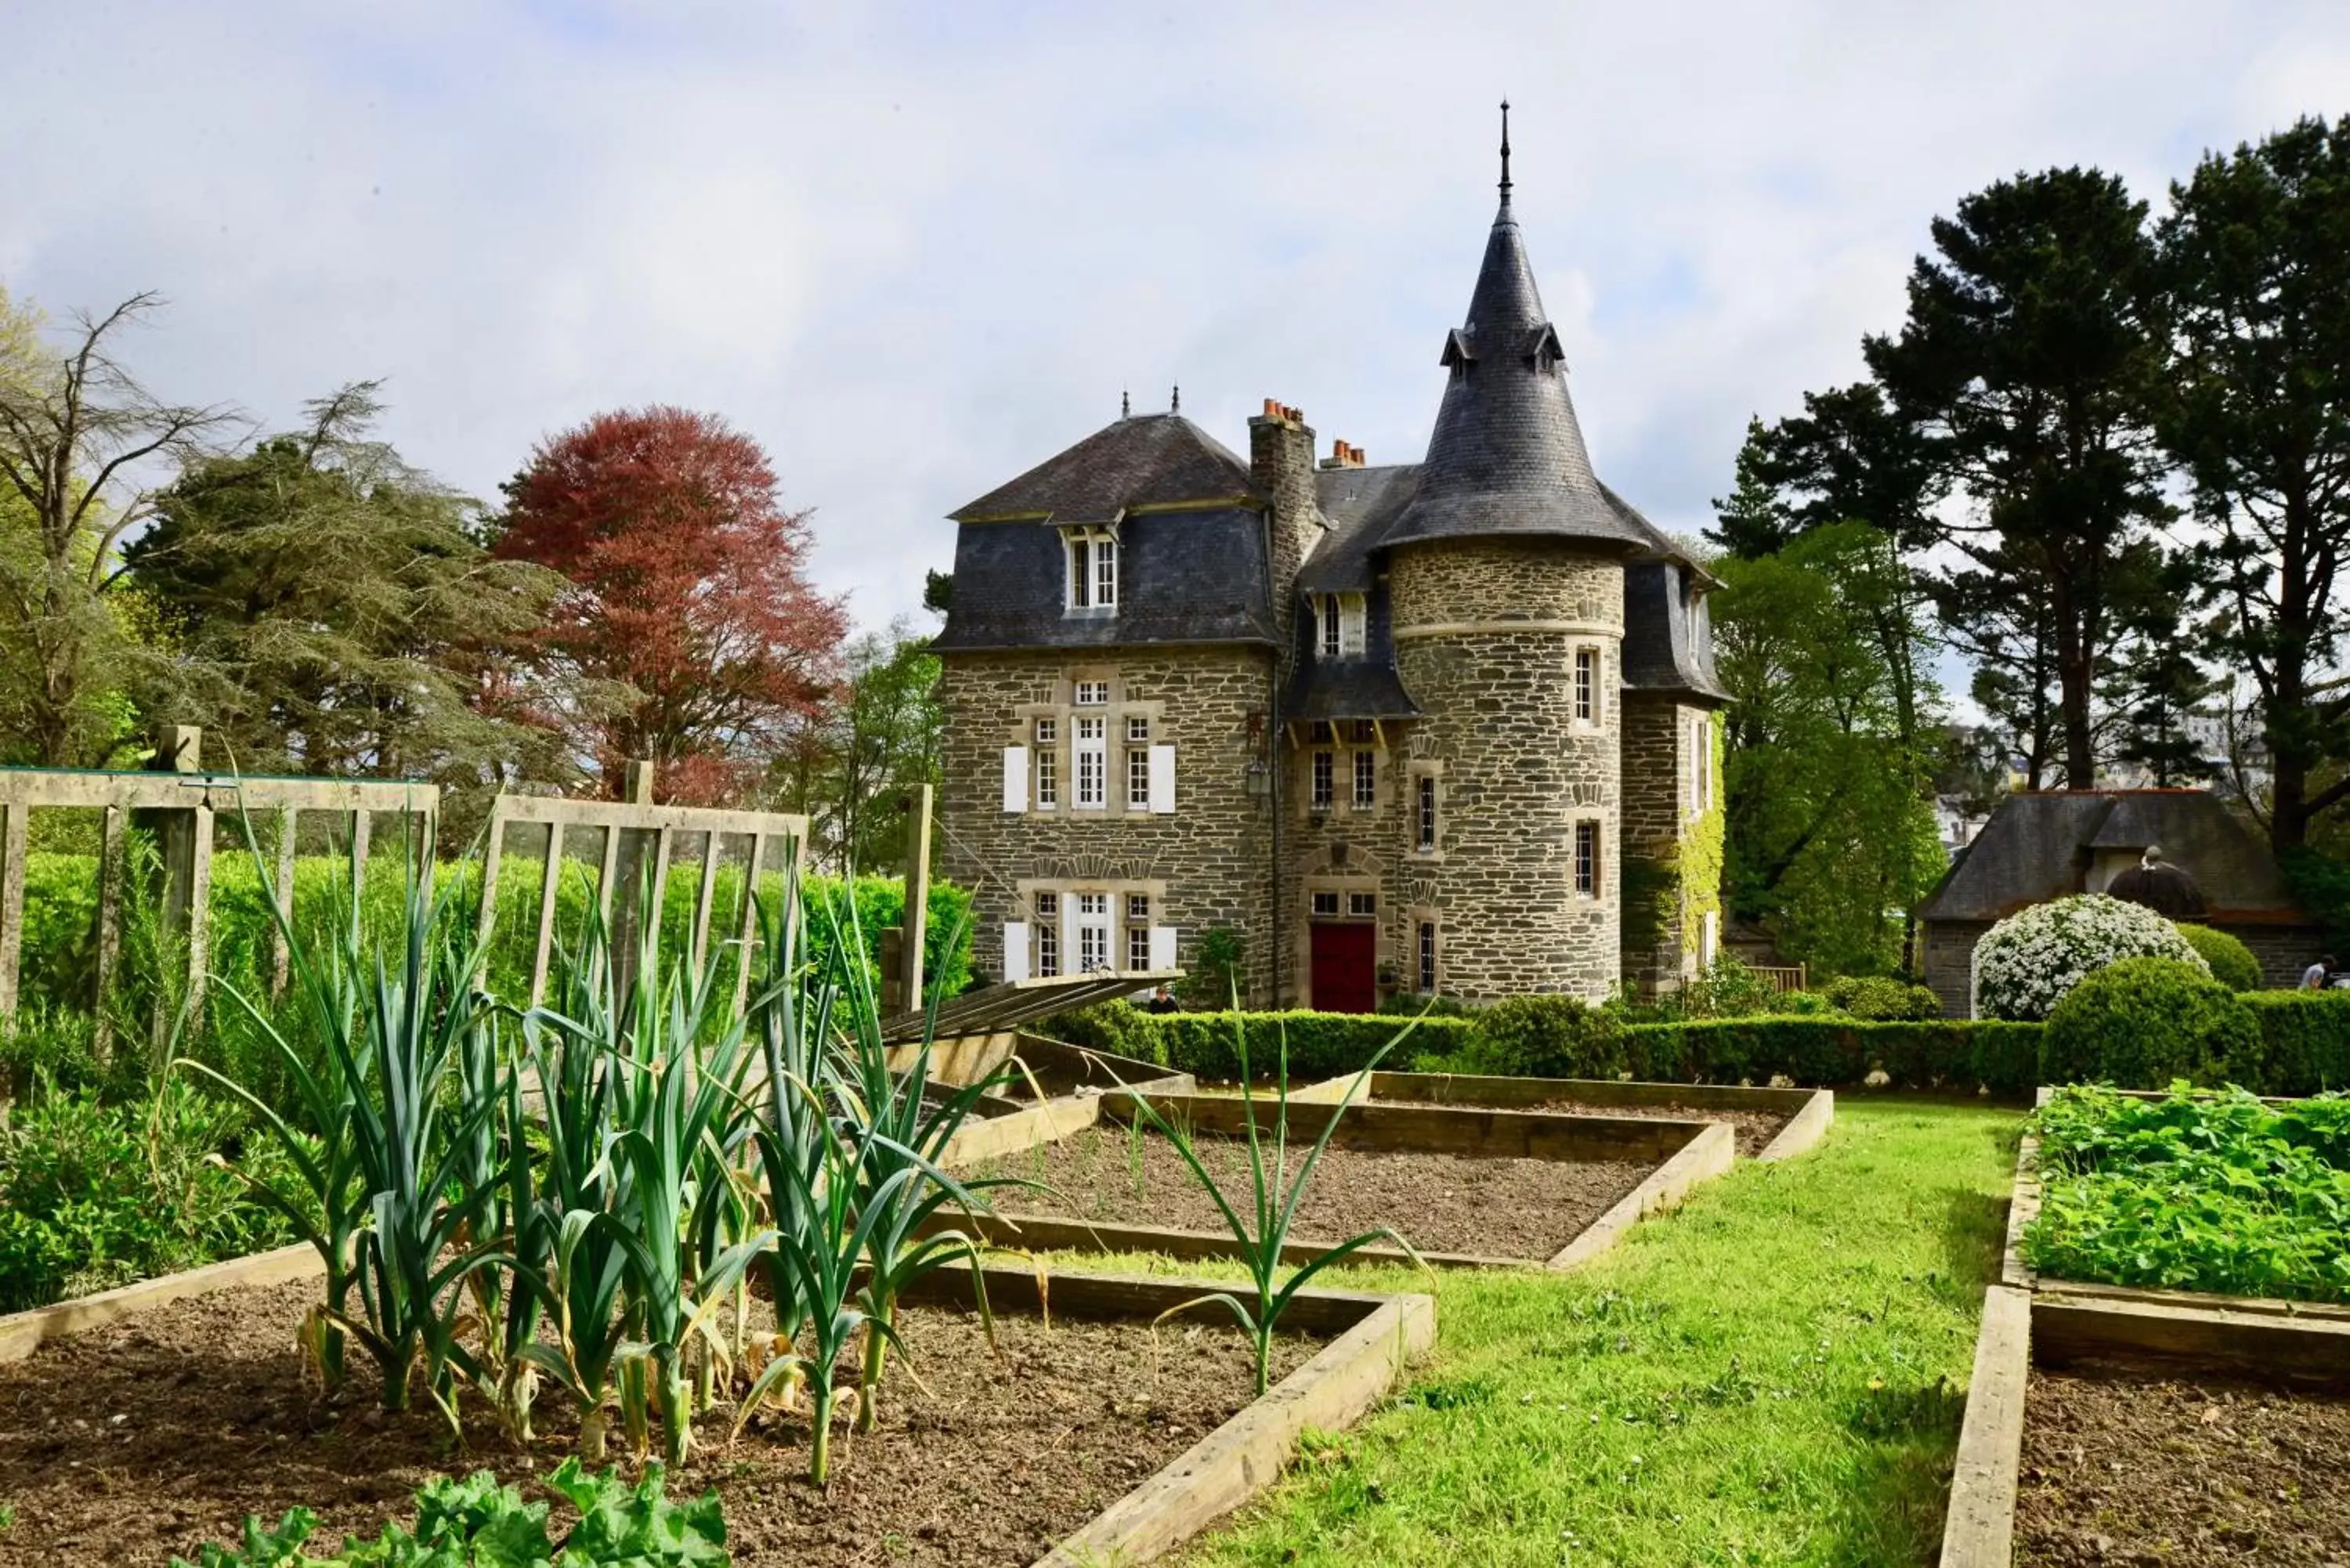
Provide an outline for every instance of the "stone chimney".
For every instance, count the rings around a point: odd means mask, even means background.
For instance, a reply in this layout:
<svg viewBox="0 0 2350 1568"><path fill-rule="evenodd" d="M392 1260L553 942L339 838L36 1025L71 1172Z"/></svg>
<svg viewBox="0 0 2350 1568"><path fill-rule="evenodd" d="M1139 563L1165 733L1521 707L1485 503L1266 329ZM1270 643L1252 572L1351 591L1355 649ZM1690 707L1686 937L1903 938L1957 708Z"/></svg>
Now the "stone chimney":
<svg viewBox="0 0 2350 1568"><path fill-rule="evenodd" d="M1261 415L1249 420L1251 481L1270 504L1269 532L1273 601L1276 622L1283 636L1283 660L1287 663L1298 569L1318 540L1325 526L1318 511L1315 473L1315 431L1305 423L1302 411L1267 398Z"/></svg>

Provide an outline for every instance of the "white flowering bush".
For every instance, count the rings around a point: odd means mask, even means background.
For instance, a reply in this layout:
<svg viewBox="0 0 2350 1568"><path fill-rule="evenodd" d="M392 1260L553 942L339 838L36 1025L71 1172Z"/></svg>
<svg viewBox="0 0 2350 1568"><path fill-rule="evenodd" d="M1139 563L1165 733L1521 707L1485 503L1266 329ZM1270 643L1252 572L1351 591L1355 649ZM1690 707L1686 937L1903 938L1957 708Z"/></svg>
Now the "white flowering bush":
<svg viewBox="0 0 2350 1568"><path fill-rule="evenodd" d="M2146 907L2101 894L2073 896L2027 909L1995 924L1979 941L1973 953L1973 997L1977 1017L2024 1022L2043 1022L2060 1000L2088 974L2122 959L2144 956L2180 960L2209 974L2209 965L2169 920Z"/></svg>

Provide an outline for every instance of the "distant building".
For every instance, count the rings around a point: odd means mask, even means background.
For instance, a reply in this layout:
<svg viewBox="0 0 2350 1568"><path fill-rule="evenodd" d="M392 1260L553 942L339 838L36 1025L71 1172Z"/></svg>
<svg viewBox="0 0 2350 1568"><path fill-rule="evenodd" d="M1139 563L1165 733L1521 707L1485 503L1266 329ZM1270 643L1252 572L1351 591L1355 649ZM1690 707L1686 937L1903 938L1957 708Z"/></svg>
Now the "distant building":
<svg viewBox="0 0 2350 1568"><path fill-rule="evenodd" d="M2138 869L2149 847L2159 847L2162 860L2189 877L2204 908L2200 922L2237 936L2251 949L2270 986L2290 986L2318 952L2323 934L2294 900L2272 855L2220 797L2201 789L2020 793L2004 799L1921 909L1925 979L1952 1016L1970 1012L1973 946L1992 923L2022 909L2071 894L2107 891L2117 877Z"/></svg>
<svg viewBox="0 0 2350 1568"><path fill-rule="evenodd" d="M1439 363L1448 379L1423 462L1377 467L1342 441L1318 467L1304 415L1270 400L1250 423L1246 461L1177 412L1124 417L960 509L951 608L938 639L947 740L941 818L946 872L973 888L977 965L1003 977L1198 965L1202 934L1222 928L1241 940L1248 1002L1365 1011L1388 991L1490 997L1675 985L1710 958L1719 936L1719 888L1681 875L1684 863L1718 867L1720 785L1707 573L1595 476L1569 395L1561 341L1543 307L1510 202L1505 131L1502 198L1463 325L1445 334Z"/></svg>

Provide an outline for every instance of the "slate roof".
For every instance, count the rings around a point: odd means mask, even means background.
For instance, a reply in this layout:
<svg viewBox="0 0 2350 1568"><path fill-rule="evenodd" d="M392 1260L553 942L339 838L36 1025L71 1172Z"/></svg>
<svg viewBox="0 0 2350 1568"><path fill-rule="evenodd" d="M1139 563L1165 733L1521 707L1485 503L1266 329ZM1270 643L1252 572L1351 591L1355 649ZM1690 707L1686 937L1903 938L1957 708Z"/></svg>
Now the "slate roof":
<svg viewBox="0 0 2350 1568"><path fill-rule="evenodd" d="M1361 592L1369 590L1376 577L1370 556L1384 529L1416 493L1420 472L1419 464L1319 470L1316 474L1317 504L1329 527L1300 570L1296 586L1301 593Z"/></svg>
<svg viewBox="0 0 2350 1568"><path fill-rule="evenodd" d="M949 515L961 523L1016 519L1040 519L1061 524L1112 523L1126 512L1149 506L1220 502L1237 504L1255 498L1248 464L1211 436L1181 415L1170 413L1122 418Z"/></svg>
<svg viewBox="0 0 2350 1568"><path fill-rule="evenodd" d="M1726 701L1730 699L1716 679L1710 650L1700 649L1690 612L1685 574L1691 568L1675 559L1642 559L1628 563L1625 570L1625 636L1622 647L1624 685L1632 690L1664 691L1709 702Z"/></svg>
<svg viewBox="0 0 2350 1568"><path fill-rule="evenodd" d="M2271 854L2219 797L2201 790L2018 793L2003 800L1919 913L1929 921L1992 921L2023 908L2083 890L2085 874L2095 851L2160 847L2164 860L2192 876L2206 902L2206 919L2215 923L2307 924Z"/></svg>
<svg viewBox="0 0 2350 1568"><path fill-rule="evenodd" d="M958 528L951 610L932 648L942 650L1105 648L1137 644L1276 643L1264 528L1261 513L1241 505L1209 510L1149 513L1128 517L1118 527L1122 604L1114 615L1068 611L1065 607L1066 568L1062 536L1057 527L1035 521L968 524Z"/></svg>
<svg viewBox="0 0 2350 1568"><path fill-rule="evenodd" d="M1594 473L1568 390L1557 334L1544 310L1505 185L1463 326L1449 335L1440 362L1458 369L1446 389L1413 499L1383 532L1383 545L1459 537L1530 535L1582 539L1638 551L1661 544L1654 530L1607 493Z"/></svg>

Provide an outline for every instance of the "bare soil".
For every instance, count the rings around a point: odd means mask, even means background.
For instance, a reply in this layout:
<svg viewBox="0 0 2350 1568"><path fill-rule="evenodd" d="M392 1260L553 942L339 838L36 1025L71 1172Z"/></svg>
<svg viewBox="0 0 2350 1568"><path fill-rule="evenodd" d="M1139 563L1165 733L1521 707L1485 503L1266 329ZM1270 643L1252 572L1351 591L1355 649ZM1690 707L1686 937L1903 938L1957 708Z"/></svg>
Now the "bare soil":
<svg viewBox="0 0 2350 1568"><path fill-rule="evenodd" d="M1424 1101L1382 1098L1373 1103L1397 1105L1440 1105L1447 1107L1489 1110L1532 1111L1558 1114L1686 1121L1726 1122L1731 1125L1740 1154L1750 1158L1759 1155L1793 1117L1789 1113L1752 1109L1729 1109L1678 1105L1626 1105L1596 1104L1563 1097L1533 1104L1491 1105L1476 1100Z"/></svg>
<svg viewBox="0 0 2350 1568"><path fill-rule="evenodd" d="M1553 1256L1655 1169L1657 1161L1575 1162L1329 1147L1317 1165L1293 1230L1294 1240L1331 1243L1387 1224L1420 1251L1537 1260ZM1170 1141L1156 1133L1097 1127L991 1163L985 1173L1043 1182L1054 1192L999 1190L995 1206L1010 1214L1031 1213L1227 1234L1227 1223ZM1201 1135L1194 1145L1228 1199L1247 1218L1254 1201L1245 1140ZM1307 1140L1291 1146L1291 1172L1312 1148Z"/></svg>
<svg viewBox="0 0 2350 1568"><path fill-rule="evenodd" d="M2283 1391L2265 1385L2216 1378L2177 1381L2124 1368L2084 1368L2033 1375L2028 1390L2017 1517L2015 1561L2037 1568L2112 1568L2116 1564L2242 1564L2335 1568L2350 1558L2350 1394Z"/></svg>
<svg viewBox="0 0 2350 1568"><path fill-rule="evenodd" d="M468 1422L469 1450L451 1453L437 1414L383 1415L372 1370L354 1348L350 1386L331 1401L309 1387L294 1336L315 1285L215 1292L68 1339L0 1370L0 1499L16 1516L0 1537L0 1565L162 1564L211 1541L230 1543L246 1513L275 1522L290 1506L307 1506L322 1516L317 1546L412 1515L411 1492L432 1475L489 1469L535 1499L549 1495L533 1483L574 1449L577 1425L559 1389L541 1393L536 1441L526 1451L505 1442L484 1412ZM734 1560L739 1565L1028 1564L1252 1400L1251 1351L1236 1331L1211 1324L1166 1326L999 1315L1003 1360L991 1354L975 1314L920 1306L900 1316L924 1388L894 1365L876 1434L837 1433L829 1494L806 1483L806 1418L764 1418L729 1449L730 1409L716 1410L700 1424L696 1452L671 1495L722 1494ZM1288 1337L1275 1345L1276 1379L1320 1348L1313 1340ZM568 1524L558 1500L551 1530Z"/></svg>

